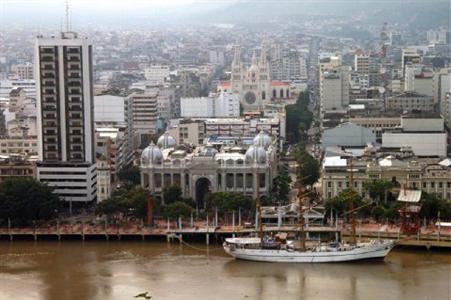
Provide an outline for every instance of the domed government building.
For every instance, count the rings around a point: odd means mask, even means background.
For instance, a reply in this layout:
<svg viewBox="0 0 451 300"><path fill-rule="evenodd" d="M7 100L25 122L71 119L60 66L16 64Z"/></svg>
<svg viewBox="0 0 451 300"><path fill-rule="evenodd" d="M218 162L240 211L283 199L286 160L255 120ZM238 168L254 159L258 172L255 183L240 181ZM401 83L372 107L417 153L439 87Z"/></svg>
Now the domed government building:
<svg viewBox="0 0 451 300"><path fill-rule="evenodd" d="M226 143L209 143L194 148L188 145L178 145L176 139L168 133L163 134L158 140L156 145L152 143L143 150L140 163L142 187L148 190L157 198L163 196L162 192L165 187L178 186L182 189L183 197L194 199L199 209L204 208L204 198L207 192L218 192L222 191L242 193L255 199L258 192L262 198L270 191L273 179L277 171L277 141L262 131L253 138L230 140Z"/></svg>

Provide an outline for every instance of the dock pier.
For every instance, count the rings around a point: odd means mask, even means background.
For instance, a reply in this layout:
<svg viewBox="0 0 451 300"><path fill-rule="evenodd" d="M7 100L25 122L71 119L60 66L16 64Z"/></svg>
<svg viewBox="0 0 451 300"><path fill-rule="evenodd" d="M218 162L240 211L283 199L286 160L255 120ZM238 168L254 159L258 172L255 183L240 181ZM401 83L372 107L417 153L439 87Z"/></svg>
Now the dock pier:
<svg viewBox="0 0 451 300"><path fill-rule="evenodd" d="M117 241L126 240L160 240L170 242L177 242L204 241L206 245L210 245L212 241L220 241L228 237L252 235L256 233L255 228L248 228L234 224L230 226L189 226L192 224L177 224L179 226L166 226L150 227L139 225L124 227L111 226L102 228L86 224L66 225L59 225L51 227L15 228L0 228L0 240L32 240L36 241L45 240L54 240L58 241L71 240L78 240L85 241L92 240ZM422 230L419 234L412 236L401 234L398 229L378 225L376 228L357 228L357 234L360 240L369 239L391 239L397 241L397 245L408 247L443 248L451 249L451 232L439 232L435 230ZM345 241L351 234L350 229L333 226L309 226L307 230L312 241L320 239L326 241L341 236ZM295 226L265 226L264 231L269 233L284 232L295 235L299 229Z"/></svg>

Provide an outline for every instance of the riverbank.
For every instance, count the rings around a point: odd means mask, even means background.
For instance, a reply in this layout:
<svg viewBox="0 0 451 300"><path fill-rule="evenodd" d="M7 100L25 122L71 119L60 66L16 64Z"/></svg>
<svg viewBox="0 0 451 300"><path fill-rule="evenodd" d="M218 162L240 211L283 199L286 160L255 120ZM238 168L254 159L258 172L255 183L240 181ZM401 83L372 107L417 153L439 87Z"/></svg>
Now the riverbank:
<svg viewBox="0 0 451 300"><path fill-rule="evenodd" d="M197 241L204 242L207 246L212 241L221 241L226 237L251 235L256 233L254 228L239 226L207 226L199 224L195 226L172 226L168 223L165 228L163 225L150 227L139 224L129 224L125 226L98 226L86 224L63 225L29 228L0 228L0 240L32 240L36 241L51 240L63 241L68 240L96 240L100 241L119 240L143 240L175 242L188 242ZM408 236L401 233L398 227L379 224L374 225L358 226L357 231L358 239L389 239L396 240L398 246L411 247L420 247L425 249L436 248L451 249L451 232L449 228L439 231L433 228L424 228L417 234L413 236ZM307 238L313 241L336 239L341 235L343 239L349 238L350 234L349 226L345 225L340 227L320 226L311 226L306 228ZM280 231L295 234L299 229L293 226L277 227L273 226L265 226L263 231L270 232Z"/></svg>

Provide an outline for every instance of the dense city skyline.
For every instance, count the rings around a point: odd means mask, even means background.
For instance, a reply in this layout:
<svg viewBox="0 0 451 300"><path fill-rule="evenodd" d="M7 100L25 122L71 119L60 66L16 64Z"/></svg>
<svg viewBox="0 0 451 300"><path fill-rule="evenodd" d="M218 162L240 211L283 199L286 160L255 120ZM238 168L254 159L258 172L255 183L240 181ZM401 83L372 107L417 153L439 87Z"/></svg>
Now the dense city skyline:
<svg viewBox="0 0 451 300"><path fill-rule="evenodd" d="M450 256L434 249L451 249L451 38L449 1L389 0L261 0L170 0L164 1L124 0L0 0L0 299L166 299L170 300L227 299L446 299L449 295Z"/></svg>

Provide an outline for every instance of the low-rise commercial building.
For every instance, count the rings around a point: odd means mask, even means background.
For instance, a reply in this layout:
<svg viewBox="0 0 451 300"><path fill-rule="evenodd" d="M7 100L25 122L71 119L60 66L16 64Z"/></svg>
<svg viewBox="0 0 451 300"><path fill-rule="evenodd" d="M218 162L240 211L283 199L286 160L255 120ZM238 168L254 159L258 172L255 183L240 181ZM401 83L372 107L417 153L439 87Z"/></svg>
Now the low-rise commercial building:
<svg viewBox="0 0 451 300"><path fill-rule="evenodd" d="M381 179L393 182L394 186L393 192L398 192L402 185L411 189L420 189L428 193L436 193L440 198L451 200L451 164L446 164L439 160L419 160L414 158L402 160L393 156L377 159L378 160L353 159L353 171L354 189L363 196L366 196L366 192L363 187L365 182ZM327 157L323 165L321 186L322 195L325 200L335 197L343 190L349 188L349 182L351 174L350 162L350 158L342 157Z"/></svg>
<svg viewBox="0 0 451 300"><path fill-rule="evenodd" d="M1 182L7 179L36 179L36 161L28 158L24 156L16 155L0 155L0 182Z"/></svg>
<svg viewBox="0 0 451 300"><path fill-rule="evenodd" d="M372 144L376 142L376 136L374 132L370 129L351 123L345 123L333 128L325 129L322 138L322 147L325 148L333 146L363 147L364 147L368 144Z"/></svg>
<svg viewBox="0 0 451 300"><path fill-rule="evenodd" d="M447 151L447 134L444 129L444 121L439 115L425 114L412 114L402 116L401 121L401 127L393 130L387 131L382 134L382 147L387 148L399 148L409 146L417 156L431 156L446 157Z"/></svg>
<svg viewBox="0 0 451 300"><path fill-rule="evenodd" d="M416 93L417 92L405 92L400 94L388 97L386 101L386 109L390 110L394 110L402 112L405 111L416 111L431 112L435 111L436 107L433 97Z"/></svg>
<svg viewBox="0 0 451 300"><path fill-rule="evenodd" d="M0 136L0 155L10 155L14 154L33 155L38 155L38 141L36 136L18 137L4 136Z"/></svg>

